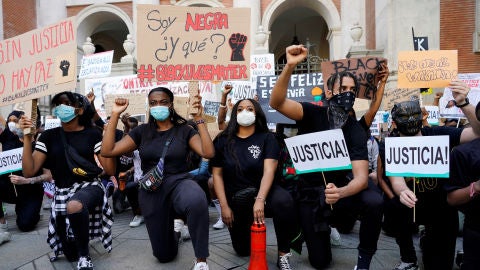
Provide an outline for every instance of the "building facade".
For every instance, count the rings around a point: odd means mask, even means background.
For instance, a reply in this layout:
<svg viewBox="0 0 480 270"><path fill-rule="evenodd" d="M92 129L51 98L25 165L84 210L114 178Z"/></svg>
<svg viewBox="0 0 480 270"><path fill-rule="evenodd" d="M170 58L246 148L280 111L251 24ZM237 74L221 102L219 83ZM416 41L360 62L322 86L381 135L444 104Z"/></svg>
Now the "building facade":
<svg viewBox="0 0 480 270"><path fill-rule="evenodd" d="M77 16L77 47L79 60L85 53L85 46L95 48L94 52L114 50L114 73L118 75L135 73L135 48L131 53L133 61L121 61L126 54L124 47L124 42L136 44L136 4L144 4L211 7L224 8L247 7L251 9L251 36L253 40L250 44L252 53L273 53L279 71L284 60L285 48L292 43L305 44L309 49L309 58L306 64L309 71L320 71L320 62L349 57L372 55L388 58L390 72L389 85L395 88L396 60L398 51L414 50L413 36L428 37L428 49L458 50L459 73L480 73L480 0L404 0L400 1L386 0L144 0L121 0L106 1L86 0L2 0L0 7L0 39L8 39L34 29L43 27L71 16ZM41 104L47 105L49 100L42 100Z"/></svg>

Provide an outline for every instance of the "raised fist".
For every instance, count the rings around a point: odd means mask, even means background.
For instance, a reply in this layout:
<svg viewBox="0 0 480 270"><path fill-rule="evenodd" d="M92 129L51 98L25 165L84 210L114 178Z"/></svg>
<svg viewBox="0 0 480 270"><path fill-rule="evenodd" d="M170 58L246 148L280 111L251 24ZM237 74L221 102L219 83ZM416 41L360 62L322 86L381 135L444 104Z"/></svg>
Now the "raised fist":
<svg viewBox="0 0 480 270"><path fill-rule="evenodd" d="M59 67L62 71L62 75L63 77L68 76L68 72L70 65L69 61L65 60L62 60Z"/></svg>
<svg viewBox="0 0 480 270"><path fill-rule="evenodd" d="M245 59L243 53L243 51L247 42L247 36L239 33L233 33L229 39L229 44L232 49L231 59L229 60L234 61L244 61Z"/></svg>

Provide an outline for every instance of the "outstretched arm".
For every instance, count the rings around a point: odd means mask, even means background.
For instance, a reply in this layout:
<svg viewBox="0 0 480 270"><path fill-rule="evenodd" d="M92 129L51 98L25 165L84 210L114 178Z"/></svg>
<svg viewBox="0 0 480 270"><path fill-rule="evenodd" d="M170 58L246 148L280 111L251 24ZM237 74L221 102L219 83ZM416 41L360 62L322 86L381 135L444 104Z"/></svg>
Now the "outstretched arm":
<svg viewBox="0 0 480 270"><path fill-rule="evenodd" d="M365 122L368 127L370 127L376 115L381 104L385 88L386 83L389 75L389 71L388 66L386 63L382 63L380 67L378 75L380 79L378 87L374 97L373 98L370 104L370 106L368 110L365 114L364 116Z"/></svg>
<svg viewBox="0 0 480 270"><path fill-rule="evenodd" d="M301 120L303 117L303 109L302 105L298 102L287 98L287 91L290 78L297 64L301 62L307 55L307 49L302 45L292 45L286 48L286 53L287 63L284 68L273 88L271 94L269 103L271 107L275 109L287 117L293 120Z"/></svg>

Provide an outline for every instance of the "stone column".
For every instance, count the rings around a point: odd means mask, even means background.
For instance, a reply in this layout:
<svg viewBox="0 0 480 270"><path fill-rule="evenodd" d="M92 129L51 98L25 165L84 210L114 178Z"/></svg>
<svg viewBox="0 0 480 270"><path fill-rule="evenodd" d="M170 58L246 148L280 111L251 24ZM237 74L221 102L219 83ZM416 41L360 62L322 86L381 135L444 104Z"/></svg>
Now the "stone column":
<svg viewBox="0 0 480 270"><path fill-rule="evenodd" d="M260 26L261 24L261 16L260 12L261 8L259 0L234 0L233 3L233 7L238 7L249 8L251 9L250 36L249 34L250 52L253 54L257 45L255 41L255 36L257 32L259 24Z"/></svg>
<svg viewBox="0 0 480 270"><path fill-rule="evenodd" d="M66 0L50 0L48 1L36 1L37 10L37 28L41 28L57 22L63 19L67 18Z"/></svg>

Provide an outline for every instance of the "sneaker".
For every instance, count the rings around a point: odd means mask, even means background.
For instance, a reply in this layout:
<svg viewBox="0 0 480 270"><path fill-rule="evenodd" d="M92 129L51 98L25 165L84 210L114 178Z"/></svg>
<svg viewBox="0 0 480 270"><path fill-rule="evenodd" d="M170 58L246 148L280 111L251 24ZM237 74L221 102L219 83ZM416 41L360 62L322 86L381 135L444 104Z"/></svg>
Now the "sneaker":
<svg viewBox="0 0 480 270"><path fill-rule="evenodd" d="M213 228L218 230L223 229L224 229L225 225L220 217L217 222L212 226Z"/></svg>
<svg viewBox="0 0 480 270"><path fill-rule="evenodd" d="M182 228L184 225L184 224L183 220L179 219L174 219L174 231L176 232L180 232Z"/></svg>
<svg viewBox="0 0 480 270"><path fill-rule="evenodd" d="M281 270L290 270L292 269L290 265L289 258L293 255L290 253L288 253L282 256L279 256L277 262L277 267Z"/></svg>
<svg viewBox="0 0 480 270"><path fill-rule="evenodd" d="M140 226L140 224L144 223L144 217L139 215L135 215L131 222L129 224L130 227L136 227Z"/></svg>
<svg viewBox="0 0 480 270"><path fill-rule="evenodd" d="M418 265L415 263L409 263L401 262L397 264L393 270L418 270Z"/></svg>
<svg viewBox="0 0 480 270"><path fill-rule="evenodd" d="M0 230L0 245L11 240L11 234L9 232L3 231Z"/></svg>
<svg viewBox="0 0 480 270"><path fill-rule="evenodd" d="M195 262L194 265L193 270L209 270L208 264L205 262Z"/></svg>
<svg viewBox="0 0 480 270"><path fill-rule="evenodd" d="M181 237L182 241L186 241L190 239L191 239L191 237L189 231L188 226L184 225L181 229L180 231L181 235Z"/></svg>
<svg viewBox="0 0 480 270"><path fill-rule="evenodd" d="M331 229L330 238L330 242L332 246L340 246L341 244L341 237L337 229L332 227Z"/></svg>
<svg viewBox="0 0 480 270"><path fill-rule="evenodd" d="M456 254L455 262L458 267L461 267L463 260L464 255L464 251L462 250L458 250Z"/></svg>
<svg viewBox="0 0 480 270"><path fill-rule="evenodd" d="M77 270L93 270L93 264L90 257L80 257L77 264Z"/></svg>

